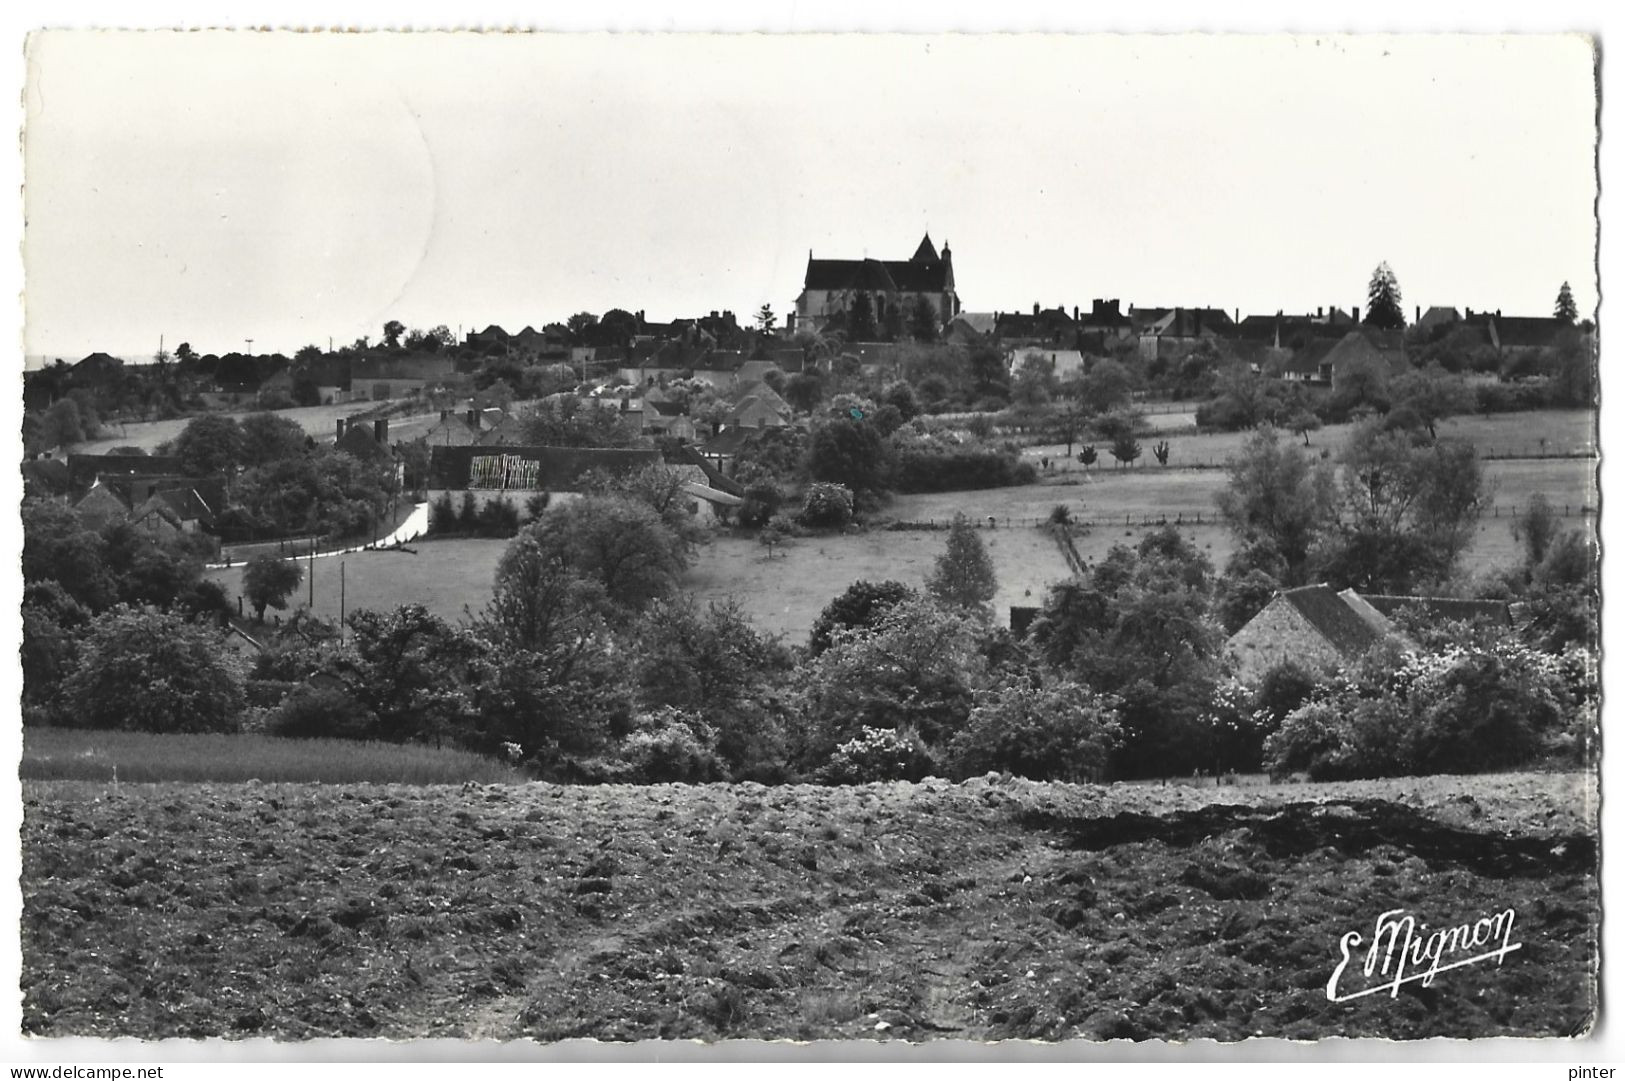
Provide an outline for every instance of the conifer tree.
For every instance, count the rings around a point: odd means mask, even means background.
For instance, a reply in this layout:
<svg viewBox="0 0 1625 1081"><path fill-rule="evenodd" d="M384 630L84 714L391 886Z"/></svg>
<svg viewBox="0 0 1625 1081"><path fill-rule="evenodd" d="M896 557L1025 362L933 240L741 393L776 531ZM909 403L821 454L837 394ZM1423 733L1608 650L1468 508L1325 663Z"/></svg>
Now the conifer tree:
<svg viewBox="0 0 1625 1081"><path fill-rule="evenodd" d="M991 617L991 604L997 588L993 565L980 538L966 517L961 513L956 515L949 532L946 550L938 559L925 585L930 596L945 606L971 612L983 618Z"/></svg>
<svg viewBox="0 0 1625 1081"><path fill-rule="evenodd" d="M1575 323L1578 317L1578 310L1569 283L1565 281L1562 284L1555 304L1554 317L1562 320L1571 325Z"/></svg>
<svg viewBox="0 0 1625 1081"><path fill-rule="evenodd" d="M1368 309L1365 320L1366 324L1380 329L1395 330L1404 328L1406 324L1403 313L1401 291L1395 274L1386 262L1381 262L1373 272L1368 289Z"/></svg>

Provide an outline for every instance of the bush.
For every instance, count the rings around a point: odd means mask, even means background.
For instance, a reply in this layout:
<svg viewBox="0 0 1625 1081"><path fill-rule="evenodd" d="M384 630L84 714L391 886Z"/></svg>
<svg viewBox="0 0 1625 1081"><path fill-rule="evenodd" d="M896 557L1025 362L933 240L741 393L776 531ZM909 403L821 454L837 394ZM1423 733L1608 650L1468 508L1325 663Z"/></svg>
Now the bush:
<svg viewBox="0 0 1625 1081"><path fill-rule="evenodd" d="M665 783L703 783L726 778L726 769L715 749L716 737L710 726L698 717L669 706L637 718L639 730L629 735L620 747L619 757L626 767L625 779L632 783L654 784Z"/></svg>
<svg viewBox="0 0 1625 1081"><path fill-rule="evenodd" d="M1577 739L1583 744L1588 712L1574 697L1565 660L1506 643L1479 649L1456 648L1435 654L1412 655L1396 665L1378 650L1328 693L1292 711L1265 744L1265 760L1273 774L1303 769L1316 780L1442 773L1470 773L1526 767L1548 753L1571 753Z"/></svg>
<svg viewBox="0 0 1625 1081"><path fill-rule="evenodd" d="M367 707L341 688L304 685L288 695L271 713L267 721L267 730L270 734L287 738L325 738L360 739L373 730L376 720Z"/></svg>
<svg viewBox="0 0 1625 1081"><path fill-rule="evenodd" d="M910 729L897 730L864 726L859 735L837 746L826 765L819 772L818 777L823 783L841 785L920 779L931 774L934 760L919 736Z"/></svg>
<svg viewBox="0 0 1625 1081"><path fill-rule="evenodd" d="M219 654L215 632L172 615L116 608L92 625L82 645L77 666L64 685L64 699L77 726L159 732L236 732L244 705L243 682Z"/></svg>
<svg viewBox="0 0 1625 1081"><path fill-rule="evenodd" d="M877 583L860 580L826 605L813 626L809 641L809 652L816 657L831 646L836 631L856 627L872 628L877 626L897 604L918 599L917 591L904 584L891 579Z"/></svg>
<svg viewBox="0 0 1625 1081"><path fill-rule="evenodd" d="M488 501L480 510L478 516L478 531L482 536L498 538L508 538L517 534L519 527L519 510L512 500L505 496L501 496Z"/></svg>
<svg viewBox="0 0 1625 1081"><path fill-rule="evenodd" d="M430 511L429 532L435 534L446 534L458 532L457 510L449 491L443 493L431 504Z"/></svg>
<svg viewBox="0 0 1625 1081"><path fill-rule="evenodd" d="M1017 454L1001 449L972 444L955 447L909 446L894 449L893 480L896 491L910 493L968 490L1024 485L1037 482L1037 470L1031 463L1022 461Z"/></svg>
<svg viewBox="0 0 1625 1081"><path fill-rule="evenodd" d="M839 529L850 523L853 515L853 498L851 490L844 485L829 483L815 483L809 487L798 520L803 525L813 528Z"/></svg>
<svg viewBox="0 0 1625 1081"><path fill-rule="evenodd" d="M950 743L949 758L957 775L970 776L991 771L1009 772L1035 780L1080 781L1101 779L1119 731L1114 699L1092 694L1085 686L1063 681L1043 688L1026 678L981 695L963 730Z"/></svg>

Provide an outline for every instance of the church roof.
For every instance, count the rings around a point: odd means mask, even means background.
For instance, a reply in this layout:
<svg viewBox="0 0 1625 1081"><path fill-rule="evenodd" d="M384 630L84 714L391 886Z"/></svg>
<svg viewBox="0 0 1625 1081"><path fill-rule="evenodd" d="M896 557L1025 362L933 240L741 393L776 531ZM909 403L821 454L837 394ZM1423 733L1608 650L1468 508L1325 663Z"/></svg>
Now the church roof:
<svg viewBox="0 0 1625 1081"><path fill-rule="evenodd" d="M860 290L872 292L940 292L952 290L954 285L951 258L938 253L927 234L910 260L888 261L872 259L817 259L809 256L804 285L806 289L831 290Z"/></svg>

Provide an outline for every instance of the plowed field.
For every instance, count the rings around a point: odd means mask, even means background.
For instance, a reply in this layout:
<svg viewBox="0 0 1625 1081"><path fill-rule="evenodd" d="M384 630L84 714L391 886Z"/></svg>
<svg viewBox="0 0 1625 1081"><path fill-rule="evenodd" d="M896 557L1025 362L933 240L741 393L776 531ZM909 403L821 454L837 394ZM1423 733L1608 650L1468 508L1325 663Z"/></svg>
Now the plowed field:
<svg viewBox="0 0 1625 1081"><path fill-rule="evenodd" d="M109 785L69 782L25 784L22 947L25 1033L48 1036L601 1038L1138 1039L1571 1035L1595 1019L1597 929L1595 785L1573 775L1515 775L1258 788L1069 787L998 779L849 788L477 786ZM1433 928L1461 925L1512 908L1517 951L1344 1003L1325 994L1346 932L1370 937L1379 914L1400 909ZM1339 990L1371 985L1352 964Z"/></svg>

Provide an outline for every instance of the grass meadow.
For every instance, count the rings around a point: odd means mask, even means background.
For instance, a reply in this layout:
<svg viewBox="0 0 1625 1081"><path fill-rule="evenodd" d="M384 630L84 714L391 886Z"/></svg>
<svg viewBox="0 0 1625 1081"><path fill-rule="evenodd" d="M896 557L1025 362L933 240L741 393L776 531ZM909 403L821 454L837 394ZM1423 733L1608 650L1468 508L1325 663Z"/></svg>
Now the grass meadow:
<svg viewBox="0 0 1625 1081"><path fill-rule="evenodd" d="M264 783L403 784L521 783L527 779L521 772L501 762L469 752L421 746L348 741L284 739L260 734L174 734L25 727L20 775L24 781L84 781L118 783L204 782L231 783L257 780Z"/></svg>

